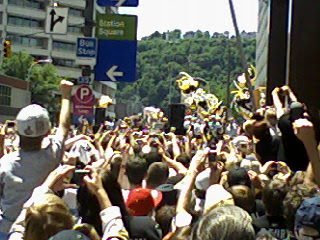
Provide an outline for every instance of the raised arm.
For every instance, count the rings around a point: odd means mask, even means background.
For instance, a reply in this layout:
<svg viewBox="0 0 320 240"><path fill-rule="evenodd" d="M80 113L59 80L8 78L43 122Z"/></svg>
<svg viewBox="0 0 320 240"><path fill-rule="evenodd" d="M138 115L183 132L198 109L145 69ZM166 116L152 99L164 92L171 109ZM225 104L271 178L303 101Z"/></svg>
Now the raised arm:
<svg viewBox="0 0 320 240"><path fill-rule="evenodd" d="M306 149L310 163L311 167L309 166L307 170L307 174L306 178L310 181L312 181L313 180L316 184L320 186L320 160L319 153L317 149L317 143L316 141L314 128L312 123L309 121L305 119L298 119L300 120L296 120L293 124L293 127L296 135L303 143Z"/></svg>
<svg viewBox="0 0 320 240"><path fill-rule="evenodd" d="M276 114L278 119L285 113L284 111L283 104L281 102L280 97L279 99L279 94L280 88L276 87L272 92L272 96L274 105L276 110Z"/></svg>
<svg viewBox="0 0 320 240"><path fill-rule="evenodd" d="M283 92L285 92L289 98L290 101L293 102L297 102L298 100L297 98L289 86L283 86L282 88Z"/></svg>
<svg viewBox="0 0 320 240"><path fill-rule="evenodd" d="M60 115L59 122L59 126L58 130L62 135L64 138L64 140L67 136L70 128L70 124L71 104L71 95L73 84L72 82L64 80L63 79L60 83L60 88L62 100L61 105Z"/></svg>

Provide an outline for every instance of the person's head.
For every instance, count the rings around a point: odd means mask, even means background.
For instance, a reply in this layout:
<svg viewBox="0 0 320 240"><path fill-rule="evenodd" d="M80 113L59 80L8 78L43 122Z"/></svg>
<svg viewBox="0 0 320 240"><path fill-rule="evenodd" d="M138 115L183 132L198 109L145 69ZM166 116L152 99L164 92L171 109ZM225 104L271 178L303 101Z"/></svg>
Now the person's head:
<svg viewBox="0 0 320 240"><path fill-rule="evenodd" d="M233 146L235 147L238 153L245 154L250 154L252 148L250 144L252 144L247 136L239 136L235 138L232 141Z"/></svg>
<svg viewBox="0 0 320 240"><path fill-rule="evenodd" d="M163 236L165 236L170 230L172 219L175 217L176 213L176 208L173 206L164 205L156 211L156 215L155 218L157 223L159 224L162 231Z"/></svg>
<svg viewBox="0 0 320 240"><path fill-rule="evenodd" d="M229 191L232 195L236 206L240 207L245 210L249 213L252 213L254 209L255 205L255 199L254 195L252 191L249 187L241 185L235 185L237 186L232 186L229 190Z"/></svg>
<svg viewBox="0 0 320 240"><path fill-rule="evenodd" d="M263 229L259 231L256 236L256 240L276 240L278 239L274 238L272 234L265 229Z"/></svg>
<svg viewBox="0 0 320 240"><path fill-rule="evenodd" d="M102 230L102 225L100 217L100 210L101 212L100 206L98 200L95 195L90 192L86 186L87 185L82 185L78 190L77 197L79 214L81 217L83 223L87 223L93 226L100 235L101 237L103 233ZM116 177L112 172L104 171L100 173L102 180L103 186L109 197L111 204L120 208L121 214L124 218L128 215L122 194L121 189ZM127 223L124 219L124 221L125 227Z"/></svg>
<svg viewBox="0 0 320 240"><path fill-rule="evenodd" d="M177 204L178 198L178 190L174 188L175 186L171 184L162 184L155 189L159 191L162 193L163 198L161 202L160 206L167 205L174 206Z"/></svg>
<svg viewBox="0 0 320 240"><path fill-rule="evenodd" d="M265 206L266 211L267 215L272 216L283 216L283 201L288 191L286 182L276 179L269 182L262 191L262 200Z"/></svg>
<svg viewBox="0 0 320 240"><path fill-rule="evenodd" d="M272 126L276 126L277 122L278 122L277 119L276 112L274 108L269 108L271 109L267 109L265 113L265 118L268 123Z"/></svg>
<svg viewBox="0 0 320 240"><path fill-rule="evenodd" d="M89 236L85 234L80 231L74 230L64 230L60 232L59 232L53 236L49 239L47 240L97 240L100 238L95 238L95 236Z"/></svg>
<svg viewBox="0 0 320 240"><path fill-rule="evenodd" d="M252 137L253 135L253 131L255 120L247 120L245 123L244 122L242 127L245 133L248 137Z"/></svg>
<svg viewBox="0 0 320 240"><path fill-rule="evenodd" d="M148 153L143 156L146 160L148 167L153 163L158 162L162 162L162 156L156 151L152 151Z"/></svg>
<svg viewBox="0 0 320 240"><path fill-rule="evenodd" d="M61 231L64 230L72 229L74 224L74 220L72 215L69 210L64 201L57 196L53 194L46 194L41 200L37 202L31 207L27 209L25 221L25 227L24 240L35 240L33 239L41 240L48 240L52 236Z"/></svg>
<svg viewBox="0 0 320 240"><path fill-rule="evenodd" d="M37 150L41 149L41 145L43 138L49 134L51 127L49 115L48 111L44 108L38 105L33 104L21 109L16 118L17 126L17 130L20 137L20 147L24 150L30 151Z"/></svg>
<svg viewBox="0 0 320 240"><path fill-rule="evenodd" d="M122 156L119 154L115 154L114 158L113 156L110 163L110 170L114 176L118 176L120 171L122 160Z"/></svg>
<svg viewBox="0 0 320 240"><path fill-rule="evenodd" d="M143 188L137 188L130 191L126 204L129 213L133 216L146 216L150 215L155 208L160 204L162 199L162 195L160 191Z"/></svg>
<svg viewBox="0 0 320 240"><path fill-rule="evenodd" d="M165 183L166 183L167 180L169 176L169 169L167 165L167 164L160 162L156 162L151 164L147 172L146 183L147 183L147 187L153 189Z"/></svg>
<svg viewBox="0 0 320 240"><path fill-rule="evenodd" d="M251 181L248 172L245 168L237 167L239 168L234 168L230 170L227 176L228 180L228 186L231 187L237 185L242 185L246 186L251 187Z"/></svg>
<svg viewBox="0 0 320 240"><path fill-rule="evenodd" d="M176 160L176 161L182 163L186 168L190 168L189 167L191 161L190 157L186 154L182 154L178 156Z"/></svg>
<svg viewBox="0 0 320 240"><path fill-rule="evenodd" d="M138 157L134 157L134 158L129 159L127 163L126 164L126 174L128 178L130 184L134 185L138 185L141 186L143 180L146 175L148 167L146 160L143 158Z"/></svg>
<svg viewBox="0 0 320 240"><path fill-rule="evenodd" d="M240 166L241 167L245 168L247 171L251 170L257 173L260 173L262 166L260 162L255 158L251 156L247 156L246 158L241 161Z"/></svg>
<svg viewBox="0 0 320 240"><path fill-rule="evenodd" d="M319 239L320 237L320 197L315 197L304 200L297 211L295 217L295 234L298 240L304 240L306 236L307 237L312 237L312 239Z"/></svg>
<svg viewBox="0 0 320 240"><path fill-rule="evenodd" d="M202 217L192 230L191 236L190 240L195 240L199 239L204 240L233 240L237 239L254 240L255 238L255 233L252 224L251 218L247 212L236 206L222 206L214 209L207 214Z"/></svg>
<svg viewBox="0 0 320 240"><path fill-rule="evenodd" d="M253 136L258 139L261 140L265 139L266 137L270 136L269 126L268 125L266 121L257 121L253 126Z"/></svg>
<svg viewBox="0 0 320 240"><path fill-rule="evenodd" d="M305 180L306 172L302 171L297 171L292 177L289 182L289 186L297 186L299 184L303 184Z"/></svg>
<svg viewBox="0 0 320 240"><path fill-rule="evenodd" d="M287 227L292 231L294 231L295 213L296 215L297 210L301 204L304 200L315 196L317 193L317 186L315 185L299 184L298 185L290 187L290 190L285 197L284 201L283 202L284 212L284 216L288 225Z"/></svg>

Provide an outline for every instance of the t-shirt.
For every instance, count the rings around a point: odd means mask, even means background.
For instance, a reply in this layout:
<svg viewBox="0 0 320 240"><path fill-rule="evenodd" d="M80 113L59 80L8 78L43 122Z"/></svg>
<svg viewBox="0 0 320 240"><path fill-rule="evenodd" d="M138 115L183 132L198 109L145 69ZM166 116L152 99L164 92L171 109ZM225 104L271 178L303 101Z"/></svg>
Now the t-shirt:
<svg viewBox="0 0 320 240"><path fill-rule="evenodd" d="M45 138L42 143L42 149L38 151L26 151L20 150L9 154L2 157L0 161L0 208L2 212L2 216L0 218L0 232L8 232L12 224L20 213L24 203L31 197L34 188L42 184L52 170L53 170L58 166L62 158L63 140L62 135L58 134L52 137Z"/></svg>
<svg viewBox="0 0 320 240"><path fill-rule="evenodd" d="M145 216L140 216L136 217L128 216L129 217L125 217L124 221L126 221L128 226L127 231L129 232L130 238L130 239L135 240L161 240L162 238L162 232L160 227L151 217Z"/></svg>
<svg viewBox="0 0 320 240"><path fill-rule="evenodd" d="M279 240L283 240L287 239L290 235L289 231L286 227L286 223L284 218L282 217L276 217L264 215L264 216L258 218L253 220L253 225L257 233L261 230L264 229L268 231L268 232L272 234L272 236Z"/></svg>
<svg viewBox="0 0 320 240"><path fill-rule="evenodd" d="M303 143L297 138L294 132L290 118L290 114L285 114L280 117L278 124L280 130L282 135L282 139L279 150L278 160L286 162L290 168L294 171L306 171L309 161L307 153Z"/></svg>
<svg viewBox="0 0 320 240"><path fill-rule="evenodd" d="M278 137L276 136L271 136L271 134L268 138L260 140L256 145L256 152L260 157L260 161L263 165L264 164L269 161L274 161L278 160L278 154L280 143L280 141Z"/></svg>

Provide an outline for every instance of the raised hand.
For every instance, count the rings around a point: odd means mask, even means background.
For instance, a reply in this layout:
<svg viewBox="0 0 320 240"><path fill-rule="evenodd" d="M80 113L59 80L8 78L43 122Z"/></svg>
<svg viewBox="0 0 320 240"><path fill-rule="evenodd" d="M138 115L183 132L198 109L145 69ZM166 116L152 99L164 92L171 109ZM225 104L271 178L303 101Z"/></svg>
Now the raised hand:
<svg viewBox="0 0 320 240"><path fill-rule="evenodd" d="M71 95L72 89L74 85L72 82L66 80L62 80L60 83L60 90L63 97L70 97Z"/></svg>
<svg viewBox="0 0 320 240"><path fill-rule="evenodd" d="M293 124L293 126L294 132L298 139L302 141L305 144L315 140L315 133L313 125L309 120L305 119L297 119Z"/></svg>
<svg viewBox="0 0 320 240"><path fill-rule="evenodd" d="M68 180L71 176L75 169L75 167L73 166L67 165L63 165L61 166L60 166L50 173L49 175L43 184L53 191L56 192L63 190L67 188L76 188L78 187L74 184L70 184Z"/></svg>

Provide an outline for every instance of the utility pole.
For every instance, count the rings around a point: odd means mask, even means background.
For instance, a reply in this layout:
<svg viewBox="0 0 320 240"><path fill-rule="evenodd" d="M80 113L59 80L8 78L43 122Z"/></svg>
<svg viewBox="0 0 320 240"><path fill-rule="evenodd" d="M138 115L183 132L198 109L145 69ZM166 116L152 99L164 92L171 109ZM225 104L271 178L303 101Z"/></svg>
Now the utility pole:
<svg viewBox="0 0 320 240"><path fill-rule="evenodd" d="M246 61L242 44L240 33L238 27L235 11L233 3L233 0L229 0L230 10L233 23L235 30L237 43L240 56L241 63L244 70L246 81L249 91L251 98L252 105L253 107L253 111L257 110L256 109L256 107L255 98L253 92L253 86L252 86L248 71L248 65Z"/></svg>

